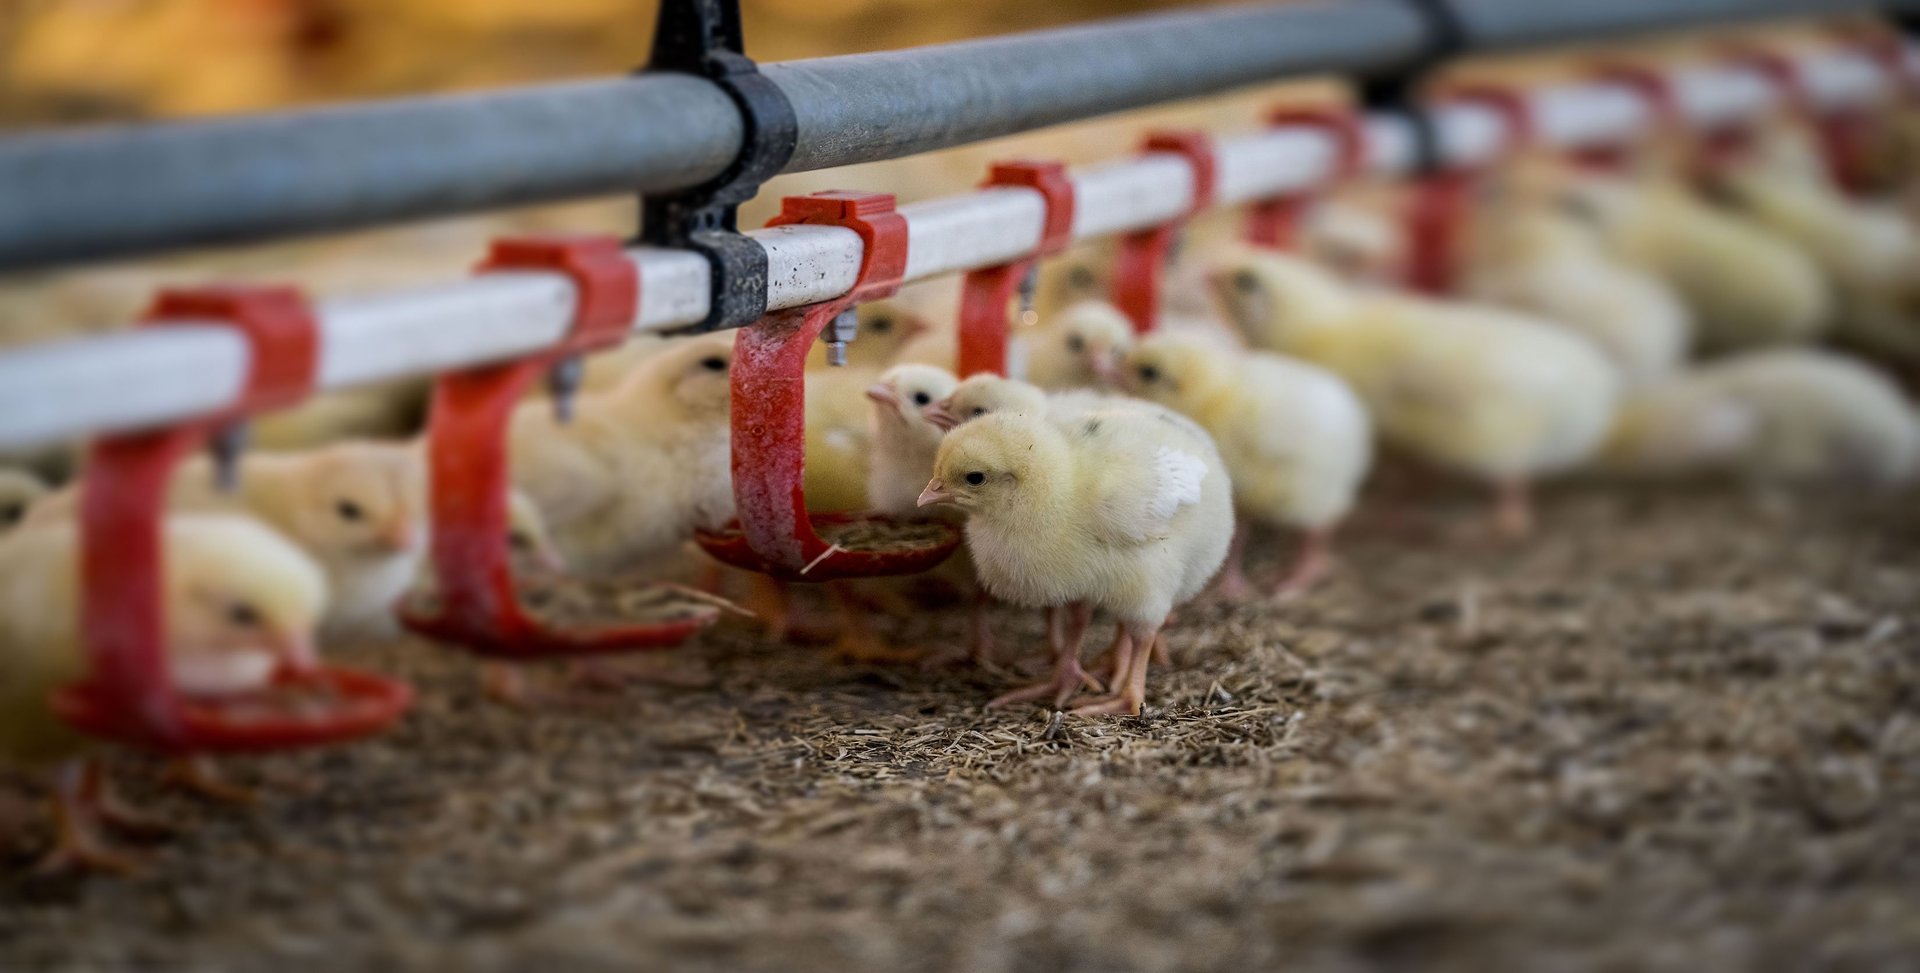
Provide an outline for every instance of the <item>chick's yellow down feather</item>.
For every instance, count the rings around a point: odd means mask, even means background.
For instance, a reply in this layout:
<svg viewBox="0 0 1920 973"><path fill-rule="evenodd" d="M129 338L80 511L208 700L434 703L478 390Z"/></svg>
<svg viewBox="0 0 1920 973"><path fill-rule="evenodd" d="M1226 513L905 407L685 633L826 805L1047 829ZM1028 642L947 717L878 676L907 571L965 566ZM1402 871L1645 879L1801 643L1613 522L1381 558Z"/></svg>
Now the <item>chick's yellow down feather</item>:
<svg viewBox="0 0 1920 973"><path fill-rule="evenodd" d="M419 572L425 545L426 523L423 464L416 446L404 443L349 441L308 450L248 453L239 460L235 490L220 490L212 463L204 457L191 458L177 469L170 484L169 509L178 512L230 511L255 516L301 547L325 571L332 594L322 628L329 638L378 637L397 632L391 608ZM78 503L78 487L71 487L31 508L29 523L72 518Z"/></svg>
<svg viewBox="0 0 1920 973"><path fill-rule="evenodd" d="M1243 518L1304 533L1308 539L1300 563L1282 585L1282 593L1291 593L1313 583L1324 570L1325 538L1351 509L1372 462L1372 427L1364 403L1337 375L1305 362L1270 353L1234 349L1198 335L1160 334L1148 337L1127 358L1123 372L1128 390L1192 418L1213 437L1231 477L1237 510ZM1236 556L1228 558L1228 595L1243 594L1245 582Z"/></svg>
<svg viewBox="0 0 1920 973"><path fill-rule="evenodd" d="M1068 422L1014 413L991 414L958 427L943 442L921 503L953 503L967 515L968 544L981 582L995 597L1017 604L1042 607L1079 605L1103 608L1118 617L1124 638L1116 651L1116 696L1083 709L1092 713L1137 712L1143 703L1148 657L1170 610L1201 592L1225 559L1233 530L1231 488L1218 452L1202 429L1169 410L1143 404L1128 408L1089 411ZM1065 668L1072 682L1078 679L1077 640L1056 656L1056 682Z"/></svg>
<svg viewBox="0 0 1920 973"><path fill-rule="evenodd" d="M514 484L534 502L567 562L591 574L625 570L674 549L700 527L717 528L732 517L729 417L732 335L720 334L680 339L649 357L609 393L579 397L571 422L561 423L547 403L523 403L510 424L510 446Z"/></svg>
<svg viewBox="0 0 1920 973"><path fill-rule="evenodd" d="M1385 439L1435 464L1504 487L1501 527L1511 532L1525 531L1527 511L1519 484L1576 465L1600 446L1617 400L1619 381L1614 369L1590 343L1522 314L1484 307L1357 292L1312 263L1277 254L1247 252L1215 277L1224 306L1253 344L1312 361L1338 374L1360 395Z"/></svg>
<svg viewBox="0 0 1920 973"><path fill-rule="evenodd" d="M1675 475L1730 472L1761 479L1825 479L1877 484L1909 483L1920 471L1920 419L1893 380L1868 364L1844 355L1812 349L1789 348L1755 351L1712 362L1628 398L1599 465L1615 472L1646 475Z"/></svg>
<svg viewBox="0 0 1920 973"><path fill-rule="evenodd" d="M165 639L172 678L179 691L194 696L221 696L264 687L281 663L311 664L313 635L325 609L327 584L318 566L280 535L249 517L220 514L182 514L169 517L163 524ZM54 717L46 701L49 692L84 676L86 659L79 632L79 536L71 520L24 526L0 539L0 761L19 766L40 766L80 756L87 742Z"/></svg>
<svg viewBox="0 0 1920 973"><path fill-rule="evenodd" d="M1707 350L1727 350L1814 340L1830 326L1835 308L1826 282L1810 258L1774 232L1753 221L1710 206L1681 185L1666 179L1633 183L1585 175L1567 186L1563 198L1571 210L1592 221L1612 254L1625 263L1661 277L1681 295L1693 313L1698 343Z"/></svg>
<svg viewBox="0 0 1920 973"><path fill-rule="evenodd" d="M878 369L847 367L812 370L806 374L804 487L809 508L816 511L849 512L869 509L868 482L872 444L869 400L865 393L880 379Z"/></svg>
<svg viewBox="0 0 1920 973"><path fill-rule="evenodd" d="M1627 385L1642 385L1674 372L1684 363L1692 340L1693 325L1690 311L1676 292L1659 277L1617 261L1606 252L1593 228L1562 210L1530 200L1512 198L1481 207L1472 220L1462 291L1469 298L1538 315L1541 321L1562 326L1593 341L1617 367Z"/></svg>

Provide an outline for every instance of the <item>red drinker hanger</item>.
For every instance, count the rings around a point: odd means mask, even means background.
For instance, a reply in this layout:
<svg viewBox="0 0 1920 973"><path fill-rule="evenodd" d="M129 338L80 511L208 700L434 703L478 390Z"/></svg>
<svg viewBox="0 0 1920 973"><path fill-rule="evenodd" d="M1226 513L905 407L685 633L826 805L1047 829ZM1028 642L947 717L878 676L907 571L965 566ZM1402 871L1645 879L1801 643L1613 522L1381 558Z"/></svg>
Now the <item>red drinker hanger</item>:
<svg viewBox="0 0 1920 973"><path fill-rule="evenodd" d="M1359 113L1348 107L1329 105L1306 105L1302 106L1282 106L1268 114L1267 123L1274 128L1305 127L1321 130L1332 142L1336 153L1331 173L1319 185L1253 202L1248 208L1244 234L1247 242L1257 246L1290 251L1297 248L1300 224L1309 206L1324 193L1362 176L1368 163L1368 145L1364 122Z"/></svg>
<svg viewBox="0 0 1920 973"><path fill-rule="evenodd" d="M298 667L283 663L272 690L215 701L188 699L173 687L167 665L163 523L174 466L187 453L255 413L284 407L305 398L314 384L318 337L312 314L296 290L277 287L208 287L161 292L143 324L149 327L220 324L241 334L249 344L251 369L238 402L221 413L170 427L104 437L93 444L81 492L82 593L78 610L89 670L83 682L57 690L51 701L56 714L84 733L139 748L173 754L268 751L345 742L383 730L401 717L414 696L407 683L337 666ZM232 473L229 452L219 471L223 481Z"/></svg>
<svg viewBox="0 0 1920 973"><path fill-rule="evenodd" d="M767 224L771 227L801 225L836 226L855 230L864 244L855 286L843 296L806 307L775 311L737 333L731 384L731 468L738 521L721 531L700 533L696 539L707 552L724 563L789 581L817 582L922 572L942 562L960 543L959 531L941 521L923 522L940 533L937 540L895 550L848 549L822 539L818 528L865 524L884 528L891 519L869 515L808 513L804 493L805 363L809 348L836 318L863 302L888 297L897 291L907 263L908 223L896 210L893 194L831 191L783 199L782 212Z"/></svg>
<svg viewBox="0 0 1920 973"><path fill-rule="evenodd" d="M1124 235L1119 242L1111 291L1112 301L1130 320L1137 335L1152 331L1158 318L1165 267L1174 245L1187 223L1212 205L1215 196L1217 165L1210 138L1200 131L1156 132L1147 137L1141 151L1178 154L1186 159L1193 172L1192 202L1181 214L1161 224Z"/></svg>
<svg viewBox="0 0 1920 973"><path fill-rule="evenodd" d="M553 369L563 377L580 355L621 343L632 326L639 300L638 272L617 237L598 235L514 237L495 241L479 272L560 272L572 278L577 294L571 330L556 346L529 357L441 375L435 386L428 433L433 591L410 596L401 607L402 622L414 631L490 658L527 660L671 647L718 619L716 606L691 606L668 621L613 618L567 627L531 615L521 606L521 581L515 577L509 542L509 422L533 383ZM568 417L570 390L563 379L554 396L563 421Z"/></svg>
<svg viewBox="0 0 1920 973"><path fill-rule="evenodd" d="M975 270L964 275L959 315L957 367L961 379L981 372L1007 375L1007 349L1010 332L1009 303L1018 288L1024 309L1030 308L1038 260L1060 253L1071 244L1075 202L1074 187L1063 162L1018 160L993 164L982 188L1023 187L1038 191L1043 199L1044 211L1040 241L1033 253L1001 265Z"/></svg>

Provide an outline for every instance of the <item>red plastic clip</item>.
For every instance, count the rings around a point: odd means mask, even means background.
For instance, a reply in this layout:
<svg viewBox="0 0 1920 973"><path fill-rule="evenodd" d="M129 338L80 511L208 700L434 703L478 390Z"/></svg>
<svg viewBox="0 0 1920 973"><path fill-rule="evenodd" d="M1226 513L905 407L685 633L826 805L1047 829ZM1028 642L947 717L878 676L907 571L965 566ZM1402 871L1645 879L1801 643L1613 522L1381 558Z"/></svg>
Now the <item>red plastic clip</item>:
<svg viewBox="0 0 1920 973"><path fill-rule="evenodd" d="M1120 241L1111 290L1113 302L1130 320L1137 335L1152 331L1158 315L1162 280L1166 263L1174 243L1187 222L1214 204L1217 176L1217 163L1210 138L1201 132L1181 131L1151 133L1142 145L1143 152L1179 154L1187 160L1193 172L1193 189L1190 204L1179 216L1157 226L1125 235Z"/></svg>
<svg viewBox="0 0 1920 973"><path fill-rule="evenodd" d="M1404 216L1407 249L1406 285L1416 292L1439 295L1451 293L1456 286L1468 222L1472 216L1474 188L1491 164L1477 166L1455 166L1422 175L1414 181ZM1510 158L1536 145L1536 127L1530 99L1521 91L1507 86L1488 84L1466 84L1447 87L1437 97L1445 104L1479 104L1499 113L1507 130L1501 158Z"/></svg>
<svg viewBox="0 0 1920 973"><path fill-rule="evenodd" d="M666 623L606 623L565 629L532 616L522 609L509 546L510 459L507 438L511 418L529 389L550 367L572 356L619 343L631 327L638 308L639 274L615 236L527 236L496 241L478 272L544 271L566 273L576 283L575 315L569 333L554 347L524 359L445 374L435 384L428 434L432 558L436 582L432 594L409 597L401 606L400 618L409 629L484 656L522 660L671 647L717 619L717 611L693 611Z"/></svg>
<svg viewBox="0 0 1920 973"><path fill-rule="evenodd" d="M703 548L724 563L791 581L814 582L925 571L946 558L959 545L959 532L948 527L939 542L895 550L848 549L822 539L817 528L860 522L885 523L884 518L807 513L804 491L805 360L810 347L833 319L859 302L887 297L897 291L907 263L908 224L896 210L893 194L832 191L783 199L782 211L768 226L817 225L846 227L862 236L863 252L858 278L848 294L808 307L771 312L754 325L738 330L732 376L731 466L738 521L720 532L703 532L696 538Z"/></svg>
<svg viewBox="0 0 1920 973"><path fill-rule="evenodd" d="M1008 339L1011 331L1007 308L1018 285L1033 269L1037 260L1061 252L1071 244L1075 201L1074 187L1063 162L1052 161L1014 161L994 164L981 188L1022 187L1037 190L1043 198L1045 210L1041 238L1033 254L1002 265L971 271L963 279L959 318L957 364L960 377L986 372L1005 376Z"/></svg>
<svg viewBox="0 0 1920 973"><path fill-rule="evenodd" d="M84 682L56 691L51 702L56 713L82 732L137 747L171 753L263 751L341 742L377 732L397 720L411 703L412 691L406 684L368 673L328 666L309 672L281 672L276 682L330 700L325 713L236 712L217 702L188 700L174 689L167 666L162 523L174 465L213 431L250 414L295 403L309 392L314 380L317 345L314 319L297 291L268 287L212 287L161 293L147 316L147 326L205 325L216 320L242 334L249 343L251 368L236 404L214 415L172 427L104 438L93 444L81 496L82 562L81 631L88 651L89 673Z"/></svg>
<svg viewBox="0 0 1920 973"><path fill-rule="evenodd" d="M1268 114L1267 122L1274 128L1307 127L1319 129L1334 142L1336 157L1333 170L1320 186L1284 194L1255 202L1248 209L1245 233L1248 242L1258 246L1289 250L1296 246L1300 219L1313 199L1327 190L1362 176L1367 165L1369 148L1364 123L1359 114L1349 107L1325 105L1294 105L1280 107Z"/></svg>
<svg viewBox="0 0 1920 973"><path fill-rule="evenodd" d="M1854 196L1868 196L1878 187L1873 156L1877 128L1885 121L1879 106L1867 105L1834 110L1817 119L1828 169L1836 185ZM1835 31L1838 39L1873 61L1886 76L1893 103L1911 106L1920 101L1920 81L1910 71L1904 42L1896 35L1880 31L1842 30Z"/></svg>

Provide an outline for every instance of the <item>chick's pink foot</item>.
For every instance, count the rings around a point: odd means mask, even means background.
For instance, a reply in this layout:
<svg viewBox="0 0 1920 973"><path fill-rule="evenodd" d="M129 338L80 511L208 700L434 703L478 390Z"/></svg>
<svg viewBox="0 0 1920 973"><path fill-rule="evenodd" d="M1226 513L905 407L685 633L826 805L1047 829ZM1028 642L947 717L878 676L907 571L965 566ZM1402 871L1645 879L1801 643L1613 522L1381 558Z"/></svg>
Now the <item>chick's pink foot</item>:
<svg viewBox="0 0 1920 973"><path fill-rule="evenodd" d="M255 790L226 780L209 757L199 754L171 760L161 774L163 782L217 803L239 806L258 804L261 796Z"/></svg>
<svg viewBox="0 0 1920 973"><path fill-rule="evenodd" d="M52 808L55 825L55 844L33 867L38 874L48 875L83 870L124 873L134 870L140 862L136 857L111 847L99 832L103 778L97 766L90 761L81 761L60 768L54 782Z"/></svg>
<svg viewBox="0 0 1920 973"><path fill-rule="evenodd" d="M1332 566L1330 531L1317 530L1306 533L1294 565L1288 574L1276 587L1273 592L1275 598L1284 601L1300 597L1326 577Z"/></svg>
<svg viewBox="0 0 1920 973"><path fill-rule="evenodd" d="M1083 688L1096 692L1104 691L1104 686L1082 668L1077 660L1070 660L1066 663L1056 665L1051 678L1001 694L986 704L989 709L1051 697L1053 708L1060 708Z"/></svg>

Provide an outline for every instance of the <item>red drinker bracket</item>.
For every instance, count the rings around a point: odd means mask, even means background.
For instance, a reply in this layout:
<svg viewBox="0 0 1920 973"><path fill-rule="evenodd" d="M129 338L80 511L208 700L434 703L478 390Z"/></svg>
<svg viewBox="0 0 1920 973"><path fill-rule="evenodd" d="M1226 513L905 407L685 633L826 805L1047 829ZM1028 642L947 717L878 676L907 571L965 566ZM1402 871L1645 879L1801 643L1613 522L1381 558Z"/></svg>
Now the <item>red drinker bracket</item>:
<svg viewBox="0 0 1920 973"><path fill-rule="evenodd" d="M1174 243L1189 220L1211 206L1215 197L1217 165L1210 138L1202 132L1183 131L1153 133L1144 141L1142 152L1179 154L1187 160L1193 171L1193 191L1190 205L1180 215L1157 226L1127 234L1120 239L1112 287L1112 302L1129 318L1137 335L1152 331L1158 316L1165 266Z"/></svg>
<svg viewBox="0 0 1920 973"><path fill-rule="evenodd" d="M369 673L331 666L281 667L272 692L215 701L185 698L173 687L167 665L163 522L173 468L217 430L259 412L284 407L303 399L313 387L318 335L310 311L296 290L276 287L209 287L162 292L144 321L146 327L219 323L240 333L249 344L251 368L238 402L219 414L170 427L105 437L93 445L82 489L82 588L80 625L90 668L85 681L56 691L51 701L56 714L84 733L143 749L173 754L270 751L343 742L378 732L398 720L414 696L408 684Z"/></svg>
<svg viewBox="0 0 1920 973"><path fill-rule="evenodd" d="M1057 254L1071 245L1075 198L1073 185L1063 162L1018 160L994 164L981 188L1022 187L1037 190L1043 198L1045 209L1040 243L1032 254L1002 265L972 271L963 278L958 330L957 372L961 378L984 372L1007 375L1007 344L1011 330L1008 308L1016 289L1040 259Z"/></svg>
<svg viewBox="0 0 1920 973"><path fill-rule="evenodd" d="M431 596L410 596L399 610L403 623L413 631L491 658L521 661L671 647L717 619L717 609L695 611L669 621L618 622L563 627L532 616L521 605L509 546L509 423L528 390L553 366L572 357L621 343L631 326L639 301L638 272L615 236L526 236L495 241L479 272L560 272L573 279L577 295L572 329L557 345L532 357L445 374L435 385L428 436L431 520L431 558L436 582Z"/></svg>
<svg viewBox="0 0 1920 973"><path fill-rule="evenodd" d="M1336 155L1333 168L1327 179L1317 186L1257 201L1248 207L1245 231L1246 241L1257 246L1291 251L1297 247L1300 220L1315 199L1330 190L1362 176L1368 163L1368 144L1363 118L1349 107L1330 105L1281 106L1268 115L1267 123L1274 128L1303 127L1318 129L1334 142Z"/></svg>
<svg viewBox="0 0 1920 973"><path fill-rule="evenodd" d="M801 225L843 226L860 234L864 250L854 287L845 295L815 305L772 312L756 324L738 331L732 376L732 475L738 520L723 531L703 532L696 539L706 551L722 562L789 581L818 582L925 571L945 559L960 544L959 530L932 520L946 532L938 542L891 550L846 549L822 539L818 528L863 523L886 525L888 518L846 514L808 514L804 492L805 359L812 344L836 316L860 303L895 294L906 268L908 227L891 194L833 191L787 198L769 227Z"/></svg>

